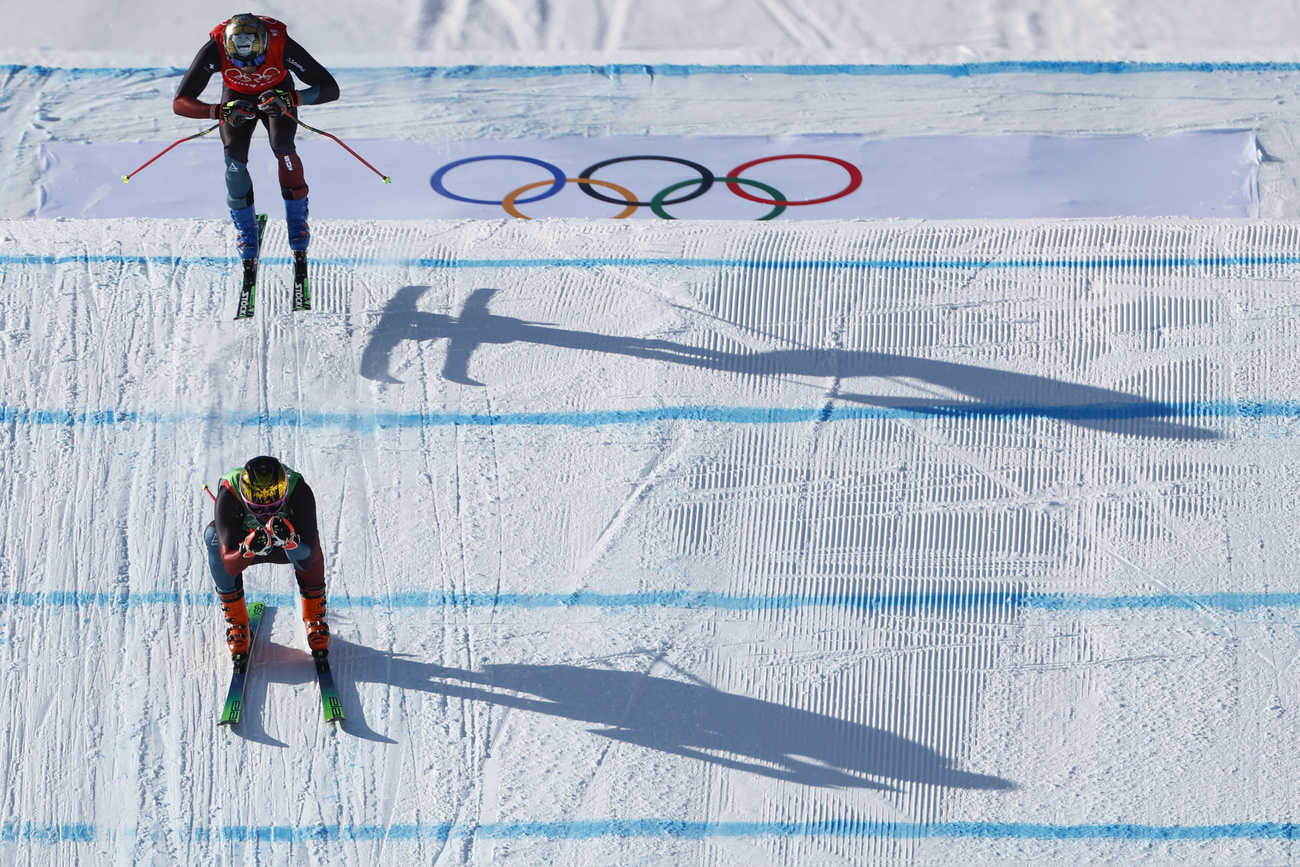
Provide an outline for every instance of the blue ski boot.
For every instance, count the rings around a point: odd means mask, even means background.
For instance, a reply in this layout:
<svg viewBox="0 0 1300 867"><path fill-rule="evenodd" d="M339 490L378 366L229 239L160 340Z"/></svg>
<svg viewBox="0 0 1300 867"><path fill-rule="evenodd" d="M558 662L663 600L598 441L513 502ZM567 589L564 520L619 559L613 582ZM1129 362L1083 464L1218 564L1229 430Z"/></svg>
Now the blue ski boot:
<svg viewBox="0 0 1300 867"><path fill-rule="evenodd" d="M257 260L259 253L259 229L254 207L250 205L244 208L231 210L231 216L237 230L237 245L241 259L246 260Z"/></svg>
<svg viewBox="0 0 1300 867"><path fill-rule="evenodd" d="M293 253L293 311L311 310L311 298L308 274L307 249L310 241L310 230L307 222L308 208L308 201L306 197L297 200L285 199L286 217L290 247Z"/></svg>
<svg viewBox="0 0 1300 867"><path fill-rule="evenodd" d="M310 232L307 220L308 216L308 198L298 199L286 199L285 204L289 243L291 251L306 251L310 241Z"/></svg>

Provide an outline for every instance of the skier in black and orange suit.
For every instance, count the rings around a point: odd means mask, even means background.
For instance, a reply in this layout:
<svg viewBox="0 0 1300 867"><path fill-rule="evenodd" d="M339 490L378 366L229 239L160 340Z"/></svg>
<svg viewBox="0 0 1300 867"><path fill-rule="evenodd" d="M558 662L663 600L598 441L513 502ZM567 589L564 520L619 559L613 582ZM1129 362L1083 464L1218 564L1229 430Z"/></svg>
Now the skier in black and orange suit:
<svg viewBox="0 0 1300 867"><path fill-rule="evenodd" d="M183 77L173 103L173 112L184 117L220 120L226 167L227 201L238 232L238 249L243 260L257 259L259 248L252 183L247 166L249 146L258 119L267 128L273 153L277 156L281 192L285 202L290 247L303 262L310 237L307 221L308 188L294 143L297 105L327 103L338 98L340 89L332 75L287 34L283 22L247 13L237 15L215 27ZM222 77L223 89L219 105L198 100L214 73ZM293 73L310 86L302 91L296 90Z"/></svg>
<svg viewBox="0 0 1300 867"><path fill-rule="evenodd" d="M301 476L271 456L259 456L223 475L215 501L215 518L204 532L209 564L227 624L227 641L234 663L241 664L250 651L250 622L244 595L243 571L250 565L265 563L292 564L302 600L302 614L312 655L319 660L328 656L329 628L325 621L326 597L323 554L320 549L314 493Z"/></svg>

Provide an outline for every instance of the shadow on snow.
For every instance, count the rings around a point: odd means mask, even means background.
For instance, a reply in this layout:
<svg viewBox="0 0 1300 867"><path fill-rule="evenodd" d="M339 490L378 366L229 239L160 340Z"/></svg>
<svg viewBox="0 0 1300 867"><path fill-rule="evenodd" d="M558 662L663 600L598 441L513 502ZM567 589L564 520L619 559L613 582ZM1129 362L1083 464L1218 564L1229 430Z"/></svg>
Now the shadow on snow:
<svg viewBox="0 0 1300 867"><path fill-rule="evenodd" d="M497 289L481 288L470 294L459 316L419 311L417 303L429 286L405 286L387 303L362 355L360 375L376 381L399 382L388 373L391 353L402 341L448 340L443 379L469 386L483 385L468 374L472 353L482 345L524 343L672 363L701 369L747 375L790 376L830 379L836 383L829 397L840 401L894 409L931 411L942 414L978 413L982 406L1011 411L1024 406L1026 414L1057 417L1083 427L1131 435L1186 440L1219 438L1215 431L1158 418L1168 413L1167 406L1125 393L1028 374L878 352L830 349L794 349L745 353L726 352L655 339L612 336L572 330L495 315L487 307ZM968 402L950 403L841 391L840 382L857 377L910 378L955 391L972 399ZM1071 407L1099 408L1094 412L1072 413Z"/></svg>
<svg viewBox="0 0 1300 867"><path fill-rule="evenodd" d="M808 786L889 790L906 783L970 789L1009 790L1016 785L999 777L960 771L941 753L885 730L745 696L726 693L703 684L681 682L641 673L563 665L499 664L477 672L432 664L334 639L332 643L338 685L348 719L343 729L357 737L393 743L368 726L355 683L372 682L467 702L478 702L570 720L589 727L592 734L673 755ZM300 683L312 677L305 653L303 666L281 667L271 681Z"/></svg>

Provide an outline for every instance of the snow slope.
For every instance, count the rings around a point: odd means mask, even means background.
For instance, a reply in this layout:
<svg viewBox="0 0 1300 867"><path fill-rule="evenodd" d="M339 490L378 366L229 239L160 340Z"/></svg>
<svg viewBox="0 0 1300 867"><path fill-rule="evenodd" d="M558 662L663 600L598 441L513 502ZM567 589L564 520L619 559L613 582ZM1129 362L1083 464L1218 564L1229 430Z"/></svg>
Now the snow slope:
<svg viewBox="0 0 1300 867"><path fill-rule="evenodd" d="M1140 830L1288 820L1294 705L1293 481L1292 225L1267 223L787 224L460 223L327 223L318 236L317 312L285 313L284 256L276 258L259 319L232 323L227 230L211 221L9 222L3 247L6 390L4 601L6 823L2 850L13 863L327 862L546 863L1079 860L1097 841L1070 839L1078 826L1125 825L1104 837L1114 861L1153 855ZM335 614L335 661L350 722L336 737L323 730L286 569L255 568L249 588L274 606L241 731L215 732L224 664L198 536L211 508L199 488L246 454L275 452L307 474L321 503ZM1161 846L1170 860L1286 859L1291 844L1258 834Z"/></svg>
<svg viewBox="0 0 1300 867"><path fill-rule="evenodd" d="M258 318L232 323L232 232L224 220L33 220L42 142L171 140L192 130L168 114L176 31L201 33L231 10L138 13L122 4L50 4L29 10L28 39L7 28L0 106L0 521L0 765L5 771L0 864L619 864L1288 863L1296 859L1296 529L1298 236L1289 4L1195 5L1161 25L1167 4L919 4L906 12L807 0L657 5L488 1L353 7L323 2L315 19L268 5L340 72L346 98L312 116L345 140L853 132L878 136L1127 133L1253 128L1263 148L1260 219L919 222L316 221L313 312L288 313L284 224L273 214ZM270 603L240 729L215 729L227 668L200 539L211 508L200 486L262 451L305 472L318 497L331 593L335 669L349 721L335 734L324 728L287 568L254 567L249 593ZM844 64L985 60L1265 61L1255 67L790 67L811 53ZM685 62L674 69L517 69L517 63ZM363 68L379 22L397 22L398 44L380 67ZM102 38L129 24L131 50Z"/></svg>

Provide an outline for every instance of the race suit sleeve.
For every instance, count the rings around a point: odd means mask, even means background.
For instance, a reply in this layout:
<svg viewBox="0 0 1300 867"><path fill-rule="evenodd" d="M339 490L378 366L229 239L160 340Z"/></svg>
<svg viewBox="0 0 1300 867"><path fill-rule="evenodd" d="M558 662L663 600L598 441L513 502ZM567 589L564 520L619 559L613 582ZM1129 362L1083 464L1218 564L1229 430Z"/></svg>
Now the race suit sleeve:
<svg viewBox="0 0 1300 867"><path fill-rule="evenodd" d="M285 505L283 513L293 525L301 544L308 546L313 550L318 546L318 533L316 503L313 491L304 479L299 478Z"/></svg>
<svg viewBox="0 0 1300 867"><path fill-rule="evenodd" d="M287 36L284 54L285 64L308 87L300 91L301 103L307 105L327 103L339 99L339 87L333 76L301 46Z"/></svg>
<svg viewBox="0 0 1300 867"><path fill-rule="evenodd" d="M203 102L198 98L207 86L212 76L219 73L221 69L220 49L214 40L209 39L196 56L182 79L173 102L174 113L180 116L198 119L216 119L220 106Z"/></svg>
<svg viewBox="0 0 1300 867"><path fill-rule="evenodd" d="M232 575L239 575L251 562L241 556L238 547L249 531L243 522L244 510L238 499L229 489L222 485L218 493L215 504L215 525L217 540L220 545L222 560L227 572Z"/></svg>

